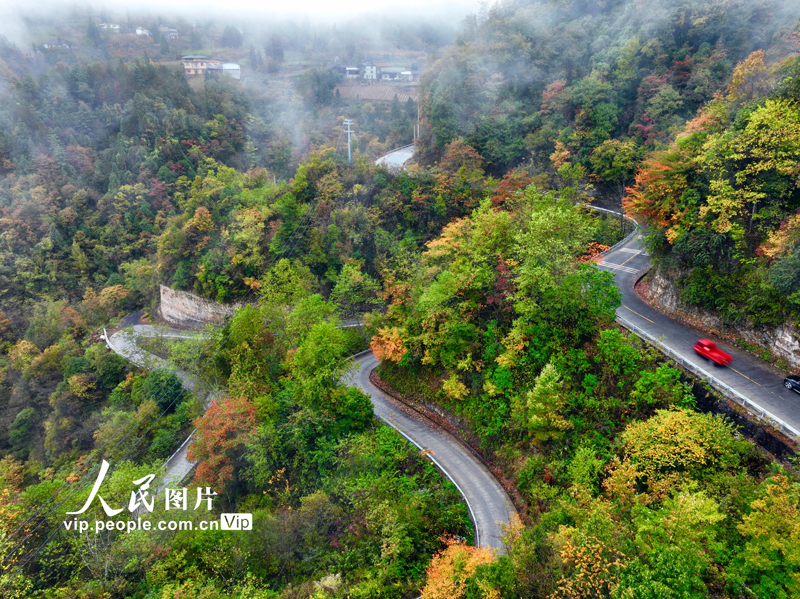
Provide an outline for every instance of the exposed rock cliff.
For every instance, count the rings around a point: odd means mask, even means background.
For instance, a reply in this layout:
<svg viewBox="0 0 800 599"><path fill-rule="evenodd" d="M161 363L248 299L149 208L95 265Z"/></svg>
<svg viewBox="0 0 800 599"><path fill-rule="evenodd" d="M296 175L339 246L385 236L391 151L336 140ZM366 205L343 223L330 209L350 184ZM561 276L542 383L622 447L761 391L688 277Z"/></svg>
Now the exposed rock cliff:
<svg viewBox="0 0 800 599"><path fill-rule="evenodd" d="M210 322L219 322L232 315L234 310L242 304L222 304L208 300L190 292L178 291L161 284L160 289L161 299L159 309L161 317L170 324L179 326L192 327L202 326Z"/></svg>
<svg viewBox="0 0 800 599"><path fill-rule="evenodd" d="M748 323L744 323L733 326L727 325L716 315L701 308L681 302L677 288L661 272L651 271L637 289L644 299L663 311L670 313L678 318L731 341L742 339L749 345L759 346L766 349L779 358L783 358L791 367L800 368L800 332L793 323L787 322L775 328Z"/></svg>

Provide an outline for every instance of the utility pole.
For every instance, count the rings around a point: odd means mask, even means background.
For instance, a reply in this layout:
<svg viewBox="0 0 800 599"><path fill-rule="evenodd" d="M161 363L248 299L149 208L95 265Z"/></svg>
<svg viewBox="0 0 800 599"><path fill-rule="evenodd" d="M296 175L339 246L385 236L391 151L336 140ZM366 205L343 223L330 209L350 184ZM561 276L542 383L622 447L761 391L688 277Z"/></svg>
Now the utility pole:
<svg viewBox="0 0 800 599"><path fill-rule="evenodd" d="M420 136L420 130L421 114L419 100L418 102L418 109L417 122L414 126L414 131L413 142L415 145L418 141Z"/></svg>
<svg viewBox="0 0 800 599"><path fill-rule="evenodd" d="M347 135L348 147L348 162L351 163L351 131L350 127L352 123L351 119L346 119L343 124L347 127L346 131Z"/></svg>

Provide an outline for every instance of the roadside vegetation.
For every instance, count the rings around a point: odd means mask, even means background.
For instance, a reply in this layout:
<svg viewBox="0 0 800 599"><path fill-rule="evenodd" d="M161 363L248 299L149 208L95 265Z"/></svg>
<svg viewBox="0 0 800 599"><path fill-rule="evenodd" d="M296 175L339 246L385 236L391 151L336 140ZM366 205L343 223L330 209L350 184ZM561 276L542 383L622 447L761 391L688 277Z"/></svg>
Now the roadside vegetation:
<svg viewBox="0 0 800 599"><path fill-rule="evenodd" d="M798 531L798 472L772 463L723 418L698 412L690 389L679 372L655 350L613 326L614 312L620 300L611 275L580 259L593 232L592 223L571 202L531 187L497 211L487 202L467 218L453 221L407 269L393 273L389 310L374 322L373 350L383 361L377 373L392 388L416 400L448 410L467 423L485 453L502 466L529 508L527 522L508 531L508 554L487 561L470 548L447 549L474 556L470 570L461 572L448 552L430 566L428 583L436 597L441 580L459 579L459 596L546 597L692 597L727 596L791 597L798 592L797 557L790 548Z"/></svg>
<svg viewBox="0 0 800 599"><path fill-rule="evenodd" d="M729 88L701 109L669 146L647 158L637 176L636 183L626 201L629 209L642 215L652 228L648 240L657 266L677 285L682 300L718 314L725 325L763 325L775 327L787 321L800 323L800 282L797 269L798 223L797 211L800 204L795 171L800 155L800 113L797 108L796 61L769 67L762 52L756 52L736 68Z"/></svg>
<svg viewBox="0 0 800 599"><path fill-rule="evenodd" d="M446 30L392 29L398 52L434 51L423 84L418 162L400 173L373 165L381 150L404 143L418 115L414 103L373 103L336 97L337 76L309 66L330 50L355 60L366 46L339 47L343 36L269 31L263 40L230 26L221 31L230 49L247 46L257 86L221 80L190 86L178 69L143 56L120 58L121 48L90 27L75 53L28 53L0 41L0 583L15 598L258 599L445 597L680 599L714 597L800 598L800 477L794 463L778 463L743 439L728 420L699 412L681 372L613 324L619 293L592 259L627 233L620 219L590 210L585 204L623 206L646 219L653 261L678 284L684 301L718 311L726 322L774 325L797 318L800 245L798 65L789 33L798 16L776 2L660 3L649 17L629 0L595 5L506 0L466 20L451 47ZM394 390L460 418L514 487L523 518L509 527L503 556L472 547L473 529L457 489L399 435L375 420L368 397L343 382L352 355L369 347L383 360L377 374ZM253 513L253 530L77 534L63 528L64 513L83 506L102 458L112 465L100 494L112 506L126 506L133 482L157 471L194 428L192 494L207 487L217 492L213 513ZM108 350L99 333L134 311L155 314L160 285L243 306L202 340L143 339L143 346L219 390L207 410L205 393L192 396L169 368L136 368ZM344 117L360 124L351 164L338 142ZM165 60L183 48L184 41L152 50ZM193 48L217 43L202 25ZM107 521L97 500L83 518ZM336 325L358 319L365 326L343 330ZM196 524L208 514L189 510Z"/></svg>

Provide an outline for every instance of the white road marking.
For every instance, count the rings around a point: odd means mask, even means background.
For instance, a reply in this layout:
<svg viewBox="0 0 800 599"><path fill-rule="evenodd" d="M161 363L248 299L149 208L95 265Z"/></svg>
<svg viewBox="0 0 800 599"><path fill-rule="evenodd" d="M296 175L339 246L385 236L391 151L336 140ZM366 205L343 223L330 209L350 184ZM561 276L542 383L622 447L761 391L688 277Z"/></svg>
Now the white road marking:
<svg viewBox="0 0 800 599"><path fill-rule="evenodd" d="M611 270L618 270L632 274L636 274L640 272L640 270L618 264L608 262L604 260L604 262L597 265L600 267L605 267Z"/></svg>

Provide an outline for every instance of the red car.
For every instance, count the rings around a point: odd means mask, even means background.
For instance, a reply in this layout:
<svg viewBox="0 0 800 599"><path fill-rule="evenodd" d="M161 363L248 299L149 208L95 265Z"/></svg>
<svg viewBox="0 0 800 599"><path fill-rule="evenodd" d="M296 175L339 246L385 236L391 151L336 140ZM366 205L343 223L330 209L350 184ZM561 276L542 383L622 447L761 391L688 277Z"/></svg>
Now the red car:
<svg viewBox="0 0 800 599"><path fill-rule="evenodd" d="M700 339L693 346L694 351L701 356L710 360L718 365L725 366L729 365L732 361L732 356L731 356L722 350L712 341L705 339Z"/></svg>

